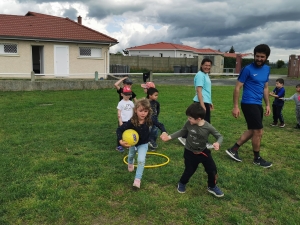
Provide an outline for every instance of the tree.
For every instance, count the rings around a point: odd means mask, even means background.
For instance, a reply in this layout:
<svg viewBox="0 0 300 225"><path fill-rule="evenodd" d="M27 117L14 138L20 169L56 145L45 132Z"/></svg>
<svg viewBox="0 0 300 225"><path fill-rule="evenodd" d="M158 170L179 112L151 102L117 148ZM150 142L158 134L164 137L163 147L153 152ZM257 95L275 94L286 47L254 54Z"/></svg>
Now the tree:
<svg viewBox="0 0 300 225"><path fill-rule="evenodd" d="M123 53L126 55L130 54L128 53L130 52L126 49L122 51L124 52Z"/></svg>
<svg viewBox="0 0 300 225"><path fill-rule="evenodd" d="M118 51L118 52L114 54L116 55L123 55L122 52Z"/></svg>
<svg viewBox="0 0 300 225"><path fill-rule="evenodd" d="M276 64L278 69L279 68L280 68L284 66L285 64L286 63L282 60L278 60Z"/></svg>
<svg viewBox="0 0 300 225"><path fill-rule="evenodd" d="M232 45L229 51L229 53L235 53L234 47Z"/></svg>

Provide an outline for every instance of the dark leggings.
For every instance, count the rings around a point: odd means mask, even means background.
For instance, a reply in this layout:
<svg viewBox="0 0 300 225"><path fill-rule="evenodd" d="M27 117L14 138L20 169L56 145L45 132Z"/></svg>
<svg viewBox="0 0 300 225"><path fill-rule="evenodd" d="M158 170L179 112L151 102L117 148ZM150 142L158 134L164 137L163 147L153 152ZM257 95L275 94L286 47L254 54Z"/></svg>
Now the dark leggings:
<svg viewBox="0 0 300 225"><path fill-rule="evenodd" d="M205 149L205 150L201 152L204 154L195 154L191 151L186 149L184 151L184 159L185 169L180 179L180 183L185 184L187 184L192 176L196 171L198 167L199 164L202 163L207 174L208 178L207 182L209 187L213 188L216 184L217 174L217 169L214 161L211 155L211 151L209 149Z"/></svg>
<svg viewBox="0 0 300 225"><path fill-rule="evenodd" d="M209 123L211 123L210 119L211 115L210 103L209 105L209 103L205 103L204 101L205 109L206 107L206 112L204 120L208 122ZM194 103L198 103L201 104L199 102L194 101Z"/></svg>
<svg viewBox="0 0 300 225"><path fill-rule="evenodd" d="M284 123L284 119L282 113L283 106L278 106L273 104L272 106L273 116L273 122L276 123L277 123L279 119L280 123Z"/></svg>

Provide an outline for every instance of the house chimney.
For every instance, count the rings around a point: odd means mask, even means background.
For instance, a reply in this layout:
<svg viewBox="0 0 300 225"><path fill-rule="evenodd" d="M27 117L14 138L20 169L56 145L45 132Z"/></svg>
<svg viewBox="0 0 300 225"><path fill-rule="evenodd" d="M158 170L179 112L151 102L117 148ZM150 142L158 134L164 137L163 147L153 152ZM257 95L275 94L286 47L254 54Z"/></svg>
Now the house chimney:
<svg viewBox="0 0 300 225"><path fill-rule="evenodd" d="M82 24L82 17L80 15L76 18L78 19L78 23L81 24Z"/></svg>

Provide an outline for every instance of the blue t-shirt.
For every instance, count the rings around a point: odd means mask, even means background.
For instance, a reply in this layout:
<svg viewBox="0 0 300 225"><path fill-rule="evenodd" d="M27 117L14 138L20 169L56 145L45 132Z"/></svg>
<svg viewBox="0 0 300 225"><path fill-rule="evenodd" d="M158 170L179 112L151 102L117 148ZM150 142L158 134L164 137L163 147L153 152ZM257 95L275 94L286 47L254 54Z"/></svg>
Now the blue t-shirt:
<svg viewBox="0 0 300 225"><path fill-rule="evenodd" d="M199 100L197 94L197 87L202 87L202 91L203 101L206 103L212 104L211 93L211 81L208 75L209 74L206 74L201 71L200 71L195 75L194 80L194 85L196 93L195 98L194 96L193 101L198 102L199 102Z"/></svg>
<svg viewBox="0 0 300 225"><path fill-rule="evenodd" d="M275 87L273 91L276 96L277 94L278 98L275 97L274 98L273 105L279 106L283 106L284 105L284 101L280 99L279 98L283 98L285 95L285 91L284 87L279 88Z"/></svg>
<svg viewBox="0 0 300 225"><path fill-rule="evenodd" d="M243 93L241 103L248 104L257 104L262 105L262 101L264 92L264 89L265 83L269 81L270 67L266 65L261 66L263 67L258 67L253 63L251 63L243 68L239 75L237 79L239 82L243 83Z"/></svg>

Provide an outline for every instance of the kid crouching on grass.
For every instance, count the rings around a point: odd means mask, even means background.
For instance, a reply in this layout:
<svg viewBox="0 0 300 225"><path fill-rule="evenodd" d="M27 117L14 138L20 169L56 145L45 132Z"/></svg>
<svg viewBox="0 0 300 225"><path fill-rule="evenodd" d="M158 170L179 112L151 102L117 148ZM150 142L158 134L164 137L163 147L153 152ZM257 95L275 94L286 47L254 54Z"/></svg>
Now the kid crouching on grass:
<svg viewBox="0 0 300 225"><path fill-rule="evenodd" d="M123 125L117 128L117 135L120 145L127 148L129 147L128 162L128 171L130 172L134 171L134 159L136 152L136 148L138 153L137 164L137 168L133 186L137 188L140 188L141 181L144 169L145 164L146 154L148 150L148 143L150 132L150 128L153 124L160 129L164 133L168 136L165 129L164 125L156 120L152 120L152 112L149 100L147 99L139 99L135 104L133 115L131 119L127 123L123 123ZM122 140L122 136L123 132L128 129L132 129L136 131L139 135L139 139L138 143L134 146L130 146L126 142Z"/></svg>
<svg viewBox="0 0 300 225"><path fill-rule="evenodd" d="M217 169L214 161L211 155L211 151L206 147L207 140L209 135L211 134L218 140L213 144L214 150L219 150L220 144L222 143L223 139L222 135L209 123L204 120L205 115L205 111L199 103L193 103L187 108L186 113L188 120L185 124L182 129L170 135L164 134L161 135L161 139L164 141L168 141L172 139L177 139L178 137L187 136L184 151L184 160L185 168L183 173L179 181L177 189L179 193L185 193L186 189L186 185L189 181L189 180L196 171L200 162L204 167L208 177L208 186L207 190L211 193L217 197L223 197L224 195L222 191L218 188L216 184L217 174Z"/></svg>

